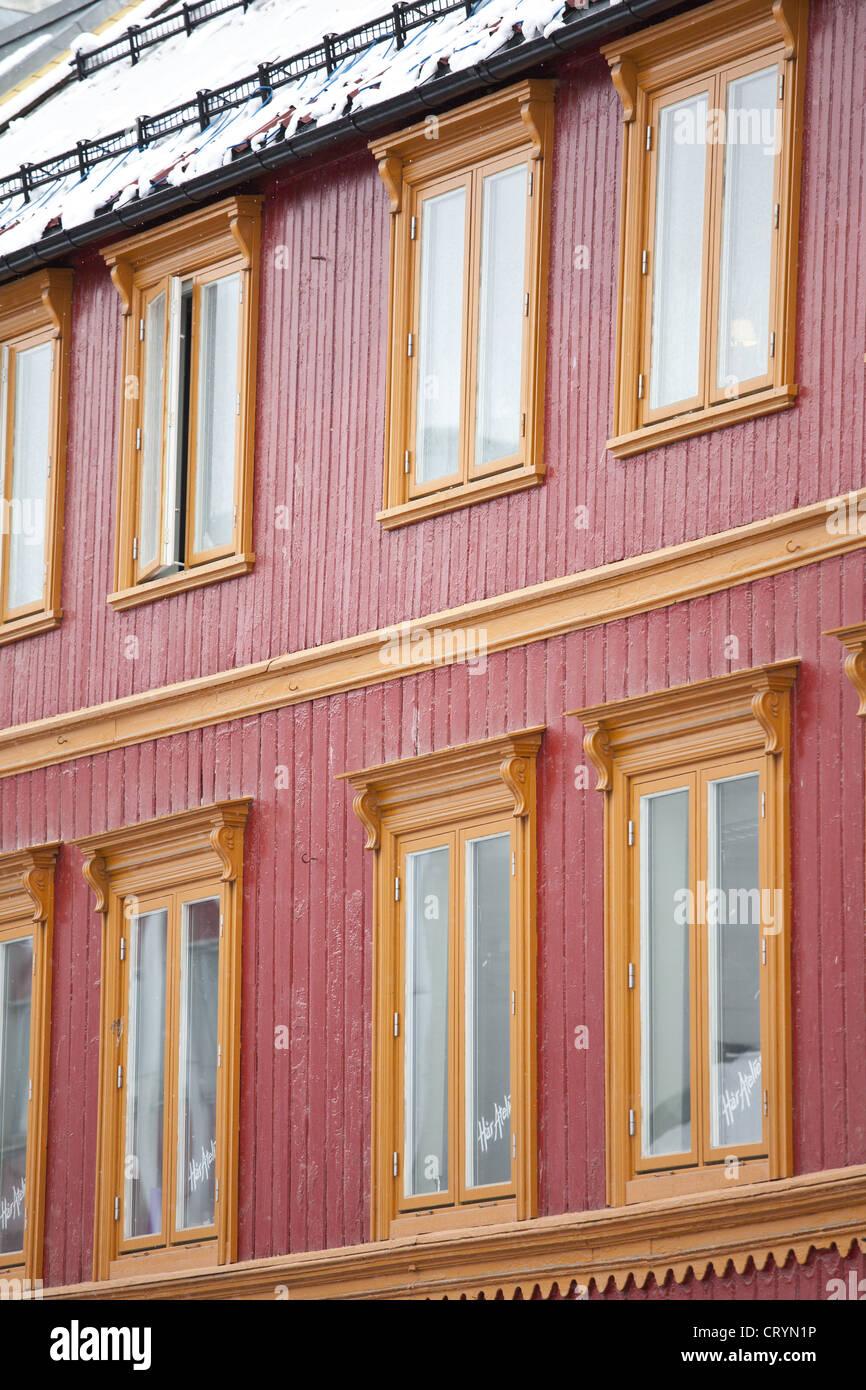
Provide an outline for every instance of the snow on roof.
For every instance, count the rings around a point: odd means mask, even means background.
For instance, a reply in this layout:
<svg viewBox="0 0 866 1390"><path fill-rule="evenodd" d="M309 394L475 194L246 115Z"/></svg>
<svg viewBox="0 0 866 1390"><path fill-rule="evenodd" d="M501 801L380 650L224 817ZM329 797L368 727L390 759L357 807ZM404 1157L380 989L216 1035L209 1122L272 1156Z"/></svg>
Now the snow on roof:
<svg viewBox="0 0 866 1390"><path fill-rule="evenodd" d="M236 8L144 51L134 65L126 58L77 81L46 75L44 94L31 86L0 105L0 166L0 257L35 244L48 229L81 226L107 207L118 207L168 184L177 185L231 162L233 149L260 146L291 135L311 122L322 125L415 88L444 68L453 73L484 60L518 36L525 41L548 34L565 22L565 0L477 0L468 16L464 3L407 31L399 49L393 32L337 62L270 88L254 80L261 64L276 64L323 43L323 23L343 32L387 14L387 0L342 0L325 8L319 0L250 0L247 10ZM213 90L250 77L249 95L242 103L217 111L203 130L196 121L161 136L148 125L143 149L136 144L136 119L195 102L200 89ZM56 177L24 194L20 179L3 181L23 165L38 164L74 149L79 141L109 141L112 155L89 167L67 160ZM83 36L82 52L104 44L167 7L164 0L146 0L96 39Z"/></svg>

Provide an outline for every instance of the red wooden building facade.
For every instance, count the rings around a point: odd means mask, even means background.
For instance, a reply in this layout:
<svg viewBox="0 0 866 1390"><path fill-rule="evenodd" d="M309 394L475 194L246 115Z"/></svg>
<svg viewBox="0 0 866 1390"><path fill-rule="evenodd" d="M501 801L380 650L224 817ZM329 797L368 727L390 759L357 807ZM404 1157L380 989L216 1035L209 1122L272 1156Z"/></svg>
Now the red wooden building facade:
<svg viewBox="0 0 866 1390"><path fill-rule="evenodd" d="M393 405L391 239L400 237L390 143L420 117L373 121L302 162L289 161L197 200L217 208L228 197L260 198L260 230L245 236L239 274L256 286L250 556L245 567L201 586L171 587L153 601L107 602L116 581L129 290L111 255L123 238L139 235L132 215L53 262L72 271L71 302L60 317L68 374L59 621L0 645L0 886L8 896L33 872L23 852L49 845L54 887L29 890L27 913L45 934L44 1164L27 1156L28 1223L41 1240L6 1262L67 1296L563 1295L585 1286L593 1297L828 1298L831 1280L866 1275L859 1238L866 1212L866 944L863 724L866 560L857 504L866 496L862 255L866 13L856 0L716 0L705 7L656 5L503 75L479 62L462 97L436 106L446 133L448 116L522 82L554 82L550 134L526 157L545 172L537 327L542 336L543 470L506 493L389 524L382 482ZM777 201L790 209L795 276L788 327L796 390L769 407L622 450L625 141L656 58L638 46L664 22L721 72L716 25L765 25L790 90L795 166ZM628 1059L619 1058L613 1021L632 1005L611 977L632 891L620 879L634 721L677 746L677 767L730 763L761 779L772 823L773 885L784 895L782 930L765 935L776 1030L762 1136L735 1159L744 1173L631 1188ZM383 970L388 835L409 834L396 778L429 786L434 799L468 795L447 751L473 744L479 759L520 762L518 790L493 770L487 820L498 834L526 835L513 911L523 922L519 1170L513 1201L435 1206L393 1216L387 1187L392 1131L381 1131L389 1091ZM232 1210L214 1216L214 1231L124 1254L114 1232L110 1082L125 1018L124 902L159 903L159 867L219 903L236 956L220 977L217 1169ZM464 659L437 656L433 632L458 634ZM656 708L641 698L685 686L699 692ZM183 244L181 209L151 224ZM723 745L702 725L737 724L739 742Z"/></svg>

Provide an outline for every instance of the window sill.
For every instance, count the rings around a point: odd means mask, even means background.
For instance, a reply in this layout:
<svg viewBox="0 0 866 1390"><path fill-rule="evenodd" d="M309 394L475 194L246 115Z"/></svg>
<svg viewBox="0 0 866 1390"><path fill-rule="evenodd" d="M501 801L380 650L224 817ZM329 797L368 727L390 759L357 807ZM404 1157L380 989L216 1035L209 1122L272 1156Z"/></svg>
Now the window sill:
<svg viewBox="0 0 866 1390"><path fill-rule="evenodd" d="M685 438L790 408L795 403L799 388L795 386L784 386L727 402L667 420L661 421L634 431L616 436L608 441L606 448L616 458L628 457Z"/></svg>
<svg viewBox="0 0 866 1390"><path fill-rule="evenodd" d="M517 1204L515 1198L502 1201L492 1201L455 1207L435 1208L393 1217L390 1224L390 1238L413 1236L430 1233L454 1231L513 1222L517 1220Z"/></svg>
<svg viewBox="0 0 866 1390"><path fill-rule="evenodd" d="M245 575L252 569L256 556L250 552L240 555L234 555L159 579L116 591L108 596L107 601L117 612L168 596L222 580Z"/></svg>
<svg viewBox="0 0 866 1390"><path fill-rule="evenodd" d="M41 611L0 625L0 645L8 643L56 628L60 623L62 615L62 609L52 609L47 611Z"/></svg>
<svg viewBox="0 0 866 1390"><path fill-rule="evenodd" d="M730 1189L735 1182L747 1184L770 1181L770 1165L768 1159L741 1159L732 1179L725 1164L717 1164L699 1169L684 1169L638 1175L626 1183L626 1204L675 1199L679 1197Z"/></svg>
<svg viewBox="0 0 866 1390"><path fill-rule="evenodd" d="M490 476L387 508L377 513L376 518L384 529L388 530L449 511L469 506L477 502L489 500L514 491L536 486L543 482L543 472L535 469L522 468Z"/></svg>
<svg viewBox="0 0 866 1390"><path fill-rule="evenodd" d="M109 1279L129 1278L138 1275L158 1274L163 1275L177 1272L206 1270L218 1266L218 1249L216 1239L192 1246L178 1246L140 1251L121 1255L111 1261L109 1267Z"/></svg>

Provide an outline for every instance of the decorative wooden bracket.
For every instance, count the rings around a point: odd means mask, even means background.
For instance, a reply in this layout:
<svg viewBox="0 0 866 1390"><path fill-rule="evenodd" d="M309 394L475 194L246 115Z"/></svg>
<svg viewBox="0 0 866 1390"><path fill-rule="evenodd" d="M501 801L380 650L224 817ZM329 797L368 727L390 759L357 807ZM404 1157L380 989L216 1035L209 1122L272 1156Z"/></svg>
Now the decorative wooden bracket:
<svg viewBox="0 0 866 1390"><path fill-rule="evenodd" d="M82 866L83 877L95 895L95 912L107 912L108 904L109 879L104 857L98 853L94 853L85 857Z"/></svg>
<svg viewBox="0 0 866 1390"><path fill-rule="evenodd" d="M37 922L47 922L52 915L54 890L54 871L56 859L60 847L58 843L25 851L22 856L23 861L21 879L22 885L33 907L32 921Z"/></svg>
<svg viewBox="0 0 866 1390"><path fill-rule="evenodd" d="M222 865L221 881L235 881L239 876L242 865L243 833L238 833L238 826L228 819L221 812L213 817L210 835L210 842Z"/></svg>
<svg viewBox="0 0 866 1390"><path fill-rule="evenodd" d="M381 815L377 799L372 789L364 789L357 793L353 802L353 810L368 833L364 849L373 850L380 848Z"/></svg>
<svg viewBox="0 0 866 1390"><path fill-rule="evenodd" d="M56 275L50 278L42 290L41 296L43 307L53 323L55 336L62 336L69 307L70 288L69 284L58 285Z"/></svg>
<svg viewBox="0 0 866 1390"><path fill-rule="evenodd" d="M786 60L793 60L797 55L797 36L801 20L800 7L800 0L773 0L772 9L773 17L781 30L785 45L784 56Z"/></svg>
<svg viewBox="0 0 866 1390"><path fill-rule="evenodd" d="M635 116L637 93L637 69L633 60L628 57L618 57L610 59L611 78L622 103L624 124L634 120Z"/></svg>
<svg viewBox="0 0 866 1390"><path fill-rule="evenodd" d="M123 316L127 316L131 313L133 282L134 277L132 265L128 261L120 260L111 267L110 276L113 284L121 300L121 312Z"/></svg>
<svg viewBox="0 0 866 1390"><path fill-rule="evenodd" d="M773 754L781 752L783 747L785 705L778 691L769 686L756 692L753 696L751 702L752 713L766 735L764 747L766 753Z"/></svg>
<svg viewBox="0 0 866 1390"><path fill-rule="evenodd" d="M258 219L246 213L240 213L229 220L229 229L245 260L248 268L252 267L255 251L256 235L258 224Z"/></svg>
<svg viewBox="0 0 866 1390"><path fill-rule="evenodd" d="M858 717L866 717L866 622L828 631L826 635L836 636L843 644L847 651L844 668L845 673L857 692L859 699Z"/></svg>
<svg viewBox="0 0 866 1390"><path fill-rule="evenodd" d="M521 119L528 130L532 141L531 158L536 161L541 159L543 151L543 130L545 114L545 104L537 100L529 99L521 104L520 111Z"/></svg>
<svg viewBox="0 0 866 1390"><path fill-rule="evenodd" d="M378 161L378 171L389 195L391 215L401 212L402 198L402 178L403 160L397 156L385 156Z"/></svg>
<svg viewBox="0 0 866 1390"><path fill-rule="evenodd" d="M515 753L504 759L500 765L500 776L514 799L514 817L521 818L527 815L530 809L529 784L530 765L527 759L519 754Z"/></svg>
<svg viewBox="0 0 866 1390"><path fill-rule="evenodd" d="M612 751L607 731L601 723L587 724L583 745L598 774L597 790L610 791L612 787L613 763Z"/></svg>

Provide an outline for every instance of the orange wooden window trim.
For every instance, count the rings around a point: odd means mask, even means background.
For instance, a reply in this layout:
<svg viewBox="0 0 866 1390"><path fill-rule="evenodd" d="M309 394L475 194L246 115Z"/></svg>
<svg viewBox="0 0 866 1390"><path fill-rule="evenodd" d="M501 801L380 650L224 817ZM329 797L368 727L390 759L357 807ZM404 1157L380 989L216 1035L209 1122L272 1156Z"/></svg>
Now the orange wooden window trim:
<svg viewBox="0 0 866 1390"><path fill-rule="evenodd" d="M798 389L794 382L798 235L808 0L714 0L709 4L603 47L623 109L623 140L618 303L613 432L607 446L615 457L625 457L666 443L794 405ZM699 77L714 86L727 68L761 58L778 63L785 87L778 107L782 136L777 165L778 228L774 233L770 330L776 334L769 375L746 394L725 400L712 382L701 386L700 399L677 413L647 411L652 264L644 275L643 259L650 246L654 219L650 189L658 139L646 150L653 106L664 93ZM709 146L710 182L715 188L713 205L705 211L705 326L701 336L702 373L714 372L717 331L719 245L709 228L715 226L724 144ZM643 398L638 395L641 375L646 386Z"/></svg>
<svg viewBox="0 0 866 1390"><path fill-rule="evenodd" d="M170 594L248 572L253 566L253 480L260 247L261 197L235 197L112 245L103 254L120 298L124 324L117 521L115 549L114 588L107 601L118 611ZM139 325L147 296L174 277L192 278L197 286L214 276L239 274L242 297L239 310L238 386L239 402L236 436L233 539L227 553L212 551L198 557L187 555L183 570L152 581L140 581L134 547L138 529L138 477L140 456L136 435L143 422L144 345ZM193 504L188 487L187 512L181 523L187 535ZM191 398L190 425L194 450L196 404ZM195 467L191 456L190 477Z"/></svg>
<svg viewBox="0 0 866 1390"><path fill-rule="evenodd" d="M762 1088L767 1091L766 1170L750 1155L743 1155L743 1178L754 1180L790 1176L793 1163L790 1040L790 931L789 814L790 692L797 674L798 658L652 693L570 712L585 725L584 747L598 773L598 789L605 791L605 947L607 1198L609 1206L703 1189L708 1185L733 1186L719 1166L714 1179L709 1164L675 1176L669 1171L639 1175L634 1157L636 1140L629 1135L628 1115L641 1082L635 1072L632 1003L627 967L634 959L635 919L640 909L630 892L632 846L628 845L634 780L641 776L688 775L710 765L740 760L759 770L767 817L761 822L762 878L782 896L782 929L761 934L766 946L766 1057L762 1059Z"/></svg>
<svg viewBox="0 0 866 1390"><path fill-rule="evenodd" d="M537 1211L535 976L536 854L535 764L544 729L539 727L343 775L355 790L354 809L367 832L366 848L375 851L374 889L375 893L371 1199L371 1239L386 1239L394 1234L454 1227L484 1219L485 1202L454 1203L431 1215L430 1204L419 1212L414 1226L395 1185L403 1183L402 1173L393 1178L392 1153L403 1151L399 1122L399 1057L395 1051L393 1020L402 991L398 975L399 905L395 900L394 887L402 840L435 830L454 832L473 823L510 821L514 862L512 886L512 987L516 993L512 1035L512 1131L517 1143L512 1162L513 1194L504 1198L498 1188L489 1205L499 1220L529 1218ZM456 1066L453 1050L449 1067Z"/></svg>
<svg viewBox="0 0 866 1390"><path fill-rule="evenodd" d="M33 966L31 1004L29 1077L30 1082L25 1179L25 1232L22 1252L0 1256L0 1275L7 1277L13 1272L31 1281L42 1278L47 1132L51 991L55 866L60 844L56 842L0 855L0 942L31 936L33 941Z"/></svg>
<svg viewBox="0 0 866 1390"><path fill-rule="evenodd" d="M102 1280L133 1270L146 1274L150 1260L158 1268L231 1263L237 1256L237 1180L240 1038L240 965L244 828L250 805L250 797L199 808L75 841L84 856L83 873L95 896L95 910L103 916L98 1143L94 1246L94 1280ZM114 1220L114 1200L123 1193L122 1093L116 1083L120 1044L111 1024L126 1013L120 945L129 898L168 897L175 893L219 897L222 923L219 963L218 1039L221 1049L217 1102L216 1175L219 1182L215 1238L202 1242L200 1232L192 1232L188 1240L171 1244L165 1232L152 1251L123 1254L118 1223ZM167 1021L171 1048L177 1029L177 1011Z"/></svg>
<svg viewBox="0 0 866 1390"><path fill-rule="evenodd" d="M390 198L391 218L388 365L386 388L386 432L383 507L376 517L386 530L537 483L543 479L543 421L551 158L555 81L531 79L369 144ZM456 479L421 490L414 484L413 384L417 357L407 356L408 333L415 330L414 317L419 270L418 243L411 234L423 193L435 184L464 175L471 182L480 167L497 160L529 163L531 191L527 199L526 287L528 299L522 366L523 434L521 456L483 469L469 469L468 432L476 381L477 340L464 322L464 336L467 356L461 413L461 459ZM466 277L472 297L480 265L480 243L477 230L479 198L475 198L467 218L476 230L467 252ZM467 292L464 288L464 318L467 313ZM404 469L408 452L410 471Z"/></svg>
<svg viewBox="0 0 866 1390"><path fill-rule="evenodd" d="M0 309L0 349L9 348L9 385L5 426L6 458L0 461L0 475L5 474L5 492L11 491L14 408L13 363L18 350L44 343L52 344L52 361L49 406L49 470L46 494L44 569L42 598L25 609L7 610L9 539L2 533L6 518L0 515L0 645L59 626L61 618L61 565L65 487L72 270L43 270L4 288L3 303Z"/></svg>

